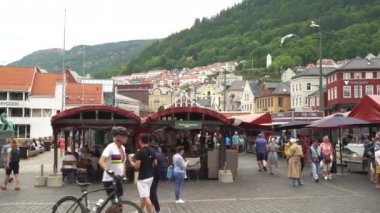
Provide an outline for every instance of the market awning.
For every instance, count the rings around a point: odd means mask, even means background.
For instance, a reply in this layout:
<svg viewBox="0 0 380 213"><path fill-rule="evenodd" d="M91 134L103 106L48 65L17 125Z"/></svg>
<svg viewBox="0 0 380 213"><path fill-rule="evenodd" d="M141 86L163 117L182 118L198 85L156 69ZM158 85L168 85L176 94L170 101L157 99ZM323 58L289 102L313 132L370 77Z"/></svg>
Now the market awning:
<svg viewBox="0 0 380 213"><path fill-rule="evenodd" d="M134 125L140 125L141 121L140 117L136 115L132 112L116 107L111 106L95 105L89 106L82 106L74 108L69 109L59 113L51 118L51 123L54 129L58 130L64 128L71 128L75 129L86 128L100 129L104 128L108 128L119 125L125 126Z"/></svg>
<svg viewBox="0 0 380 213"><path fill-rule="evenodd" d="M233 116L229 118L233 123L233 125L238 126L257 126L255 127L262 125L273 122L272 121L272 118L270 114L268 113L262 113L258 114L251 114L243 115Z"/></svg>
<svg viewBox="0 0 380 213"><path fill-rule="evenodd" d="M310 124L310 122L308 121L302 121L294 120L296 121L291 121L284 124L282 124L275 128L278 130L293 129L297 129L302 128Z"/></svg>
<svg viewBox="0 0 380 213"><path fill-rule="evenodd" d="M185 121L201 121L205 125L218 125L229 124L230 122L225 116L215 111L206 108L198 107L174 107L172 108L168 108L150 115L143 119L143 124L162 124L164 125L170 123L175 124L173 123L178 122L184 122L180 124L185 126L188 124L191 126L195 126L195 123L190 124L190 123L185 124Z"/></svg>
<svg viewBox="0 0 380 213"><path fill-rule="evenodd" d="M380 123L380 95L365 95L360 101L357 105L353 108L348 116L351 117L364 120L369 122L372 123Z"/></svg>

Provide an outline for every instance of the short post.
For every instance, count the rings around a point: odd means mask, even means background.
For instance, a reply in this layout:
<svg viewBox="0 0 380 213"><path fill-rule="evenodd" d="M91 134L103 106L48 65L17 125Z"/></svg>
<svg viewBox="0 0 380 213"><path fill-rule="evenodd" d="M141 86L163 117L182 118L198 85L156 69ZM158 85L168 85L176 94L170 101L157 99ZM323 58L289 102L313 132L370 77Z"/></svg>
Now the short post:
<svg viewBox="0 0 380 213"><path fill-rule="evenodd" d="M40 176L36 176L35 179L35 185L33 185L37 187L42 186L46 186L47 184L47 177L44 177L43 172L44 174L44 165L42 164L41 163Z"/></svg>

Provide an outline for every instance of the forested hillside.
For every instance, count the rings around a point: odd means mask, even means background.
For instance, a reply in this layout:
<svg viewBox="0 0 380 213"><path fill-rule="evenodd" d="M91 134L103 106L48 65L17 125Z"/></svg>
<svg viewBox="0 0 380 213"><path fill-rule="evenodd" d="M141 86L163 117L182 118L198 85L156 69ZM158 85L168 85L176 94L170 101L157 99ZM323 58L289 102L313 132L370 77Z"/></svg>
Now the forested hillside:
<svg viewBox="0 0 380 213"><path fill-rule="evenodd" d="M134 41L127 41L94 45L93 46L87 45L76 46L69 50L66 50L65 59L65 66L82 74L83 70L83 63L85 64L84 71L96 77L107 77L116 74L121 71L120 66L117 71L113 73L116 65L125 64L140 54L143 49L152 44L156 40L136 40ZM62 71L63 57L63 49L49 49L45 50L40 50L24 57L20 60L8 65L23 66L39 66L39 67L53 72Z"/></svg>
<svg viewBox="0 0 380 213"><path fill-rule="evenodd" d="M118 67L125 73L161 68L169 69L210 64L217 61L226 61L231 60L246 61L245 66L251 67L253 62L254 67L265 67L266 54L271 54L274 59L273 69L314 62L318 59L318 47L319 29L310 28L311 19L321 26L323 37L323 57L337 60L359 56L364 56L370 52L378 54L380 50L380 0L246 0L232 8L224 10L212 18L196 19L192 27L170 36L164 40L158 41L143 51L138 58L131 60L127 67ZM285 40L284 46L280 46L280 39L291 32L299 36Z"/></svg>

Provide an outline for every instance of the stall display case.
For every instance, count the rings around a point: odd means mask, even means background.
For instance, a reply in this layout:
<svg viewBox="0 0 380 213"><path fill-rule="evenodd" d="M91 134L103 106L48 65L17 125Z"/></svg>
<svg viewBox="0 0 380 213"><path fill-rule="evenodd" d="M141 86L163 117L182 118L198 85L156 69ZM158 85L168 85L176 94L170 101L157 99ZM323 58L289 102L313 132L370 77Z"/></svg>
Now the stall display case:
<svg viewBox="0 0 380 213"><path fill-rule="evenodd" d="M348 168L346 169L350 172L368 172L368 160L364 158L363 159L364 148L364 144L349 144L342 148L342 158L343 164ZM340 164L340 154L338 150L337 153L337 163Z"/></svg>

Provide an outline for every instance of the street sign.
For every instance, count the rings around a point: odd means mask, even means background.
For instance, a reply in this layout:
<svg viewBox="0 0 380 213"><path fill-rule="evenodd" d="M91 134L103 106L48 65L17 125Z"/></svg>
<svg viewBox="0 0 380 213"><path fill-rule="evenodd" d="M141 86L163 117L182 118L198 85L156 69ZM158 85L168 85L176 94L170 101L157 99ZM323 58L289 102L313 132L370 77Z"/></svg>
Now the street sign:
<svg viewBox="0 0 380 213"><path fill-rule="evenodd" d="M201 129L202 127L202 122L198 121L176 121L175 124L174 128L177 129Z"/></svg>

